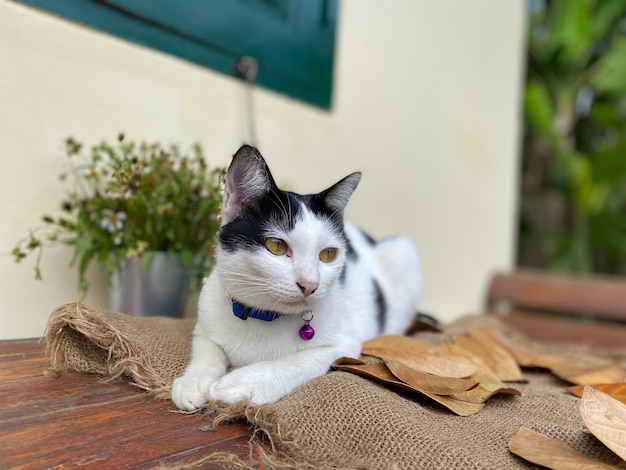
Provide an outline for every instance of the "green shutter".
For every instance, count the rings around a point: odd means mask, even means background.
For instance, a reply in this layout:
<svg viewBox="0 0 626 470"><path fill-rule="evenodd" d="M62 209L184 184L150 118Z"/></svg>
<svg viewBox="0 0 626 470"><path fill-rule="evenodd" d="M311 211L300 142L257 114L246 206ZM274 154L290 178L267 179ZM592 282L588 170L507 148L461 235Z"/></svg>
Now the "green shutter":
<svg viewBox="0 0 626 470"><path fill-rule="evenodd" d="M337 9L337 0L57 0L16 0L107 32L114 35L185 59L232 76L237 76L235 66L242 56L252 56L259 62L259 68L256 81L259 85L327 109L331 105L332 76Z"/></svg>

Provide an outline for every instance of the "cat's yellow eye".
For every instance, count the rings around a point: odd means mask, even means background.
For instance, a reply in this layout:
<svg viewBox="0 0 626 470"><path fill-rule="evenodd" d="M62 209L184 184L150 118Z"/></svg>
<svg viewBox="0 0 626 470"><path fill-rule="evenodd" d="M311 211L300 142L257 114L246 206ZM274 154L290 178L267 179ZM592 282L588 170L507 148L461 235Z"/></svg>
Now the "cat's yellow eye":
<svg viewBox="0 0 626 470"><path fill-rule="evenodd" d="M273 254L278 256L283 255L287 252L288 248L287 243L283 240L278 238L270 237L265 240L265 245L268 250Z"/></svg>
<svg viewBox="0 0 626 470"><path fill-rule="evenodd" d="M327 263L329 263L335 260L337 256L337 252L338 252L337 248L324 248L319 254L319 258L322 262Z"/></svg>

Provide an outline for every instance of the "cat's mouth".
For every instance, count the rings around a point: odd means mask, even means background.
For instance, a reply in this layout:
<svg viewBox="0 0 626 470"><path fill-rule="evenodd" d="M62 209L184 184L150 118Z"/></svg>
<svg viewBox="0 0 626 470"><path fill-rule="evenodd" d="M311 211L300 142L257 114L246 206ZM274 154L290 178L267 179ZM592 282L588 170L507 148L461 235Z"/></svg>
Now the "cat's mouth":
<svg viewBox="0 0 626 470"><path fill-rule="evenodd" d="M301 298L303 299L291 300L281 300L281 304L285 305L289 310L284 313L298 314L305 310L309 310L313 302L307 298Z"/></svg>

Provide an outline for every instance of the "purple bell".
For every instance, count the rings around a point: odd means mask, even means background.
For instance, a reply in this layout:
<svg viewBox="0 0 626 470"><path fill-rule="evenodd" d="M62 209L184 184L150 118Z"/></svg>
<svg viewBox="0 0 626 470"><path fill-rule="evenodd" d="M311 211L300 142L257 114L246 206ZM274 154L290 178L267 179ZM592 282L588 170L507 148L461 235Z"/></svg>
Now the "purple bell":
<svg viewBox="0 0 626 470"><path fill-rule="evenodd" d="M315 335L315 331L311 325L310 327L309 320L306 320L304 325L301 327L299 331L299 335L302 340L307 341L311 340L314 336Z"/></svg>

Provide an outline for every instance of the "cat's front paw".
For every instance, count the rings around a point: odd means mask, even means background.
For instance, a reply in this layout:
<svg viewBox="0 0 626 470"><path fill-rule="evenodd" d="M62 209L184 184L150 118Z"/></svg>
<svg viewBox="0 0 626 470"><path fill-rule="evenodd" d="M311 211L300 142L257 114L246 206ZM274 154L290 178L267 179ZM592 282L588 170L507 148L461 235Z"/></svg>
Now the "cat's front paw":
<svg viewBox="0 0 626 470"><path fill-rule="evenodd" d="M257 405L274 402L281 398L285 395L279 392L277 384L263 374L250 374L249 370L236 369L221 378L210 386L209 394L211 398L231 404L244 399L249 399L252 404Z"/></svg>
<svg viewBox="0 0 626 470"><path fill-rule="evenodd" d="M193 411L199 408L207 402L209 398L209 390L211 386L215 381L214 377L188 375L184 375L174 380L172 387L172 400L179 409L189 411Z"/></svg>

